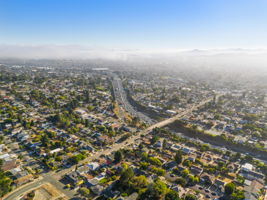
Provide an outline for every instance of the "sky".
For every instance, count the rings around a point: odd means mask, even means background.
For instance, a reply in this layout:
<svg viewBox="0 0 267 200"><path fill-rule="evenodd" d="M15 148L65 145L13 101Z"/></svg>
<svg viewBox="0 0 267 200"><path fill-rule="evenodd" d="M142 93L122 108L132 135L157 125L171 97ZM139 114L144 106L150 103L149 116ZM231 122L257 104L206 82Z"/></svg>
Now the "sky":
<svg viewBox="0 0 267 200"><path fill-rule="evenodd" d="M192 49L215 48L267 48L267 0L0 0L0 44L5 45L80 45L92 47L142 49Z"/></svg>

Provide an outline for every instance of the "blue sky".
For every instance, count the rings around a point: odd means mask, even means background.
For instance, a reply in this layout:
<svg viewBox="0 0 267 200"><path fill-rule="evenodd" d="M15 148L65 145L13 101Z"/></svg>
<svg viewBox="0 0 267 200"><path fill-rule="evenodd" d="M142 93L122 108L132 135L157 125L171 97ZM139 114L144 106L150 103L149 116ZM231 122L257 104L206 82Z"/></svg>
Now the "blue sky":
<svg viewBox="0 0 267 200"><path fill-rule="evenodd" d="M267 47L267 0L0 0L0 44L20 44L29 45L52 44L64 45L75 44L96 47L121 48L130 48L165 49L174 48L178 49L193 48L250 48Z"/></svg>

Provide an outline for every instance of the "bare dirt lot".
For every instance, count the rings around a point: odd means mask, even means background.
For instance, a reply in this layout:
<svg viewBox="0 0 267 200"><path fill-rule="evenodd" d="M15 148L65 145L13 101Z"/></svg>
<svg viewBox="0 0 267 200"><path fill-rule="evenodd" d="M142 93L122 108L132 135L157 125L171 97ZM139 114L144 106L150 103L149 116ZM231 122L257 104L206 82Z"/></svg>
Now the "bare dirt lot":
<svg viewBox="0 0 267 200"><path fill-rule="evenodd" d="M34 198L32 199L37 200L67 200L67 199L64 194L63 194L60 192L50 184L48 183L43 185L42 185L34 190Z"/></svg>

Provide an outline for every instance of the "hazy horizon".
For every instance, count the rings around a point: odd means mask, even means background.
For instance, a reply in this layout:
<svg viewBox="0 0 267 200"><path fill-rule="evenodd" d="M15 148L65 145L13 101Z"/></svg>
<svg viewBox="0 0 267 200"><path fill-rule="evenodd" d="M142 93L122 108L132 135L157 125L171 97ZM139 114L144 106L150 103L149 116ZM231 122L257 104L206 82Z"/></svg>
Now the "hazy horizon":
<svg viewBox="0 0 267 200"><path fill-rule="evenodd" d="M264 69L267 63L267 38L265 34L267 30L266 17L267 2L259 0L253 1L246 0L204 1L191 0L183 1L139 1L107 1L103 0L97 1L53 1L49 0L36 2L32 0L26 1L11 0L0 2L0 25L2 29L0 36L0 58L37 59L100 59L141 63L157 63L166 65L177 64L212 67L235 66L239 68Z"/></svg>

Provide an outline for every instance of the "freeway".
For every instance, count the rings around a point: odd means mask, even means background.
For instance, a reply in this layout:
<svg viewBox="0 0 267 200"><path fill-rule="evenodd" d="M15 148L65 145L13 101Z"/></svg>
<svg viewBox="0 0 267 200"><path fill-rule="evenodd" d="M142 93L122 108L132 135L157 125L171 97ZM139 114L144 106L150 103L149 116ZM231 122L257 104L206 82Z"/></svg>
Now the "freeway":
<svg viewBox="0 0 267 200"><path fill-rule="evenodd" d="M88 157L84 160L79 163L80 164L84 164L96 159L100 158L101 155L108 155L112 153L113 152L126 147L127 146L132 144L136 144L136 140L140 138L143 135L149 134L154 128L160 128L172 123L176 120L180 119L207 103L213 100L213 98L210 98L203 101L198 104L192 106L186 110L172 117L157 123L139 132L135 135L132 136L123 142L117 144L117 143L112 145L110 149L99 151ZM70 199L74 197L74 193L73 191L64 189L64 185L59 181L62 177L70 172L75 170L76 166L75 166L70 167L70 168L62 170L58 172L50 172L46 174L42 175L41 179L30 184L25 185L10 193L5 197L4 196L3 200L14 200L21 196L25 193L37 187L42 184L46 183L50 183L63 193Z"/></svg>
<svg viewBox="0 0 267 200"><path fill-rule="evenodd" d="M153 120L144 114L135 110L132 106L128 101L126 95L126 94L122 85L122 81L121 80L117 75L113 73L113 79L112 83L115 97L117 101L119 104L120 105L133 116L137 117L148 124L150 124L150 126L153 122Z"/></svg>

